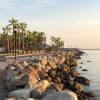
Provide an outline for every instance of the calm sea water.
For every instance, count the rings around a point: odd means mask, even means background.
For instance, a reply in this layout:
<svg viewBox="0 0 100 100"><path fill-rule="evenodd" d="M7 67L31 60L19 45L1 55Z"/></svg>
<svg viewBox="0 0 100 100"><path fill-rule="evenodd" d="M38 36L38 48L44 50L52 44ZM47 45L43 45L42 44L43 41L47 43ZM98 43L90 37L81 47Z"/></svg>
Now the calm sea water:
<svg viewBox="0 0 100 100"><path fill-rule="evenodd" d="M81 57L83 58L78 62L82 62L84 63L82 64L79 63L79 66L83 66L81 67L83 68L78 70L81 72L82 76L84 76L89 79L93 81L92 82L90 88L95 92L96 98L95 96L94 100L100 100L100 50L85 50L83 51L87 54L83 54L85 55ZM84 68L89 70L86 72L80 71ZM87 61L91 61L92 62L87 62Z"/></svg>

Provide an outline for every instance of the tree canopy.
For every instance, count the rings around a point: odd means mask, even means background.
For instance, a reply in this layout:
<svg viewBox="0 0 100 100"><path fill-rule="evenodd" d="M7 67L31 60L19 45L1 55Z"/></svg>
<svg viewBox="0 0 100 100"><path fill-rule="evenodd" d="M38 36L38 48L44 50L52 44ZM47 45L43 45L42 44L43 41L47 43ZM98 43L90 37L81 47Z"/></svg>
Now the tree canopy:
<svg viewBox="0 0 100 100"><path fill-rule="evenodd" d="M26 27L28 26L25 22L21 22L13 18L10 20L9 21L8 25L7 25L4 27L2 27L2 32L0 32L0 47L5 48L5 51L9 53L13 51L15 47L15 44L16 46L16 50L19 52L23 51L22 52L23 54L25 50L25 52L28 51L26 52L31 51L31 53L34 49L34 51L39 50L40 50L44 49L44 45L47 45L46 40L46 36L44 32L32 31L31 31ZM52 43L51 48L52 46L53 50L60 50L64 45L63 39L62 41L61 38L57 38L52 36L51 39ZM16 45L15 43L15 30L16 31Z"/></svg>

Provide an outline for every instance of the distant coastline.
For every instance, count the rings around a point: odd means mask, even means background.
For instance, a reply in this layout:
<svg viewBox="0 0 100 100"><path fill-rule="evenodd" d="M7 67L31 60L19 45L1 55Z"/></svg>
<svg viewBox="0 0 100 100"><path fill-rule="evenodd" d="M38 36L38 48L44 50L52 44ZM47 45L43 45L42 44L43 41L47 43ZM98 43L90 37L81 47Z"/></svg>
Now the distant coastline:
<svg viewBox="0 0 100 100"><path fill-rule="evenodd" d="M100 50L100 49L88 49L76 48L64 48L64 50L69 50L74 49L85 50Z"/></svg>
<svg viewBox="0 0 100 100"><path fill-rule="evenodd" d="M100 49L80 49L83 50L100 50Z"/></svg>

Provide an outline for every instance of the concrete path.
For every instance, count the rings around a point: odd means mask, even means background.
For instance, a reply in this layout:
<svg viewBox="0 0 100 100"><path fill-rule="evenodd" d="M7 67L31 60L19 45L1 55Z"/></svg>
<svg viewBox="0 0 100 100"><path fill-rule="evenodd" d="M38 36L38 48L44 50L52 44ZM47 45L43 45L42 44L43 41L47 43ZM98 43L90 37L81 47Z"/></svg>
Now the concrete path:
<svg viewBox="0 0 100 100"><path fill-rule="evenodd" d="M7 64L7 62L0 62L0 100L4 100L7 96L8 92L7 89L5 89L3 78L3 75L5 67Z"/></svg>

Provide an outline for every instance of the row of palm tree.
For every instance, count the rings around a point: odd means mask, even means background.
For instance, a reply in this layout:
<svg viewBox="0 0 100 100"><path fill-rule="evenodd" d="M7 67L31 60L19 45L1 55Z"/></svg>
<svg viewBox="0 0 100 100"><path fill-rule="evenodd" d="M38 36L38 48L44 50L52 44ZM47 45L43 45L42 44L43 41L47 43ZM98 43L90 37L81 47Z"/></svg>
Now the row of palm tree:
<svg viewBox="0 0 100 100"><path fill-rule="evenodd" d="M51 44L52 50L58 51L58 52L64 48L64 41L60 39L62 38L58 37L51 36L52 46Z"/></svg>
<svg viewBox="0 0 100 100"><path fill-rule="evenodd" d="M27 24L24 22L19 22L18 20L11 18L13 19L9 20L9 24L2 28L2 31L0 35L0 47L5 48L4 51L5 49L5 53L9 54L8 55L13 53L13 56L17 50L18 55L19 54L23 54L28 53L30 53L28 52L33 53L33 51L36 51L47 50L45 49L47 45L46 42L46 37L44 32L31 31L27 29ZM52 44L51 46L48 46L50 50L58 51L62 49L60 48L63 48L64 44L64 41L60 39L62 38L57 38L52 36L51 38Z"/></svg>
<svg viewBox="0 0 100 100"><path fill-rule="evenodd" d="M34 49L34 51L38 50L42 50L43 42L44 44L45 33L43 32L39 32L35 31L31 32L32 31L27 30L27 24L23 22L20 23L19 21L12 18L13 19L9 20L9 24L2 28L3 31L0 36L0 46L5 48L5 52L9 54L10 53L15 50L17 50L20 55L20 52L24 54L26 51L28 54L28 50L29 51L33 52Z"/></svg>

